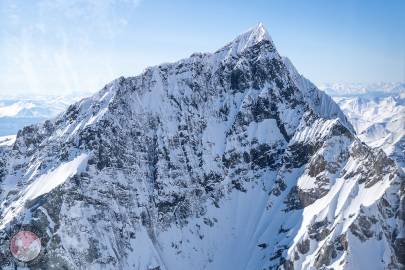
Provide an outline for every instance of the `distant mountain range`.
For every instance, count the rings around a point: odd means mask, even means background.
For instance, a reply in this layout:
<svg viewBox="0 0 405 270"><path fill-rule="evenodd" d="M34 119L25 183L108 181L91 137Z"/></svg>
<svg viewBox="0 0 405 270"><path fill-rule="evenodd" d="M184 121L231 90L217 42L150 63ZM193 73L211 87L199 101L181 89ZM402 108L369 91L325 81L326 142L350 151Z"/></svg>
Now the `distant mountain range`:
<svg viewBox="0 0 405 270"><path fill-rule="evenodd" d="M76 96L70 95L68 96L42 96L36 97L34 96L29 98L16 96L11 98L2 96L0 99L0 136L16 134L18 130L28 125L38 123L54 117L59 113L66 109L70 104L82 98L81 94Z"/></svg>
<svg viewBox="0 0 405 270"><path fill-rule="evenodd" d="M320 89L324 91L328 94L332 96L361 96L363 95L369 97L379 97L388 96L393 94L397 94L405 91L405 82L381 82L379 83L326 83L319 86Z"/></svg>
<svg viewBox="0 0 405 270"><path fill-rule="evenodd" d="M405 83L380 83L376 84L330 84L326 87L322 89L332 95L333 99L337 102L355 129L360 139L372 147L377 147L382 149L397 161L401 167L405 168Z"/></svg>

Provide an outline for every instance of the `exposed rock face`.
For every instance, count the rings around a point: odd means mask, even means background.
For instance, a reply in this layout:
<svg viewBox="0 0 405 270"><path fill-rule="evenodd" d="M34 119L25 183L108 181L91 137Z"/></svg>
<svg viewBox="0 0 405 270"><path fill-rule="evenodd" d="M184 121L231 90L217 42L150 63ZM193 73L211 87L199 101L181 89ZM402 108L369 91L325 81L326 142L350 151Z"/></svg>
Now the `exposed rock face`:
<svg viewBox="0 0 405 270"><path fill-rule="evenodd" d="M0 268L14 269L5 247L7 233L17 224L30 224L45 234L43 243L45 251L40 261L29 265L30 269L213 269L354 269L403 268L404 236L404 191L403 176L392 161L382 153L368 148L357 139L350 124L333 101L297 73L279 55L265 29L260 24L213 54L196 54L179 62L152 67L137 77L120 78L105 86L98 94L70 106L65 113L41 125L27 127L20 131L13 146L0 148L1 254Z"/></svg>

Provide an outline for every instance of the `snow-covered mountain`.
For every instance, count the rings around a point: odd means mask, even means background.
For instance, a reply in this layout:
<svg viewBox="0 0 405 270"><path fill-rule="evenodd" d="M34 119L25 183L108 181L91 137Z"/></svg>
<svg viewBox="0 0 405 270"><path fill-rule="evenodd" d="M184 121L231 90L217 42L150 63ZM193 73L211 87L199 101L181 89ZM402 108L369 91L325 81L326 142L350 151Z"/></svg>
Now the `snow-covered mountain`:
<svg viewBox="0 0 405 270"><path fill-rule="evenodd" d="M351 92L351 84L347 85L345 90L341 91L346 95L340 94L332 98L337 102L352 124L356 131L360 139L372 147L378 147L384 150L387 154L395 159L401 167L405 168L405 84L382 83L378 85L382 88L378 89L376 84L371 86L358 84L359 88L364 90L359 96L358 91ZM346 86L340 83L338 88L330 88L332 93L337 93Z"/></svg>
<svg viewBox="0 0 405 270"><path fill-rule="evenodd" d="M351 125L334 101L297 73L288 59L281 57L264 27L260 24L213 53L196 53L178 62L151 67L138 76L116 79L93 96L71 105L64 113L45 123L26 127L19 131L14 145L0 147L0 231L0 268L14 269L7 246L7 237L16 227L29 224L42 234L43 256L29 265L30 269L117 269L166 270L207 269L211 270L314 269L402 269L405 263L404 206L405 189L403 172L380 150L370 148L357 138Z"/></svg>
<svg viewBox="0 0 405 270"><path fill-rule="evenodd" d="M22 129L25 126L32 124L37 124L55 116L63 111L71 104L76 101L80 100L83 96L77 95L55 96L52 95L48 96L40 96L28 98L19 96L9 97L0 96L0 136L11 135L16 134L18 130Z"/></svg>

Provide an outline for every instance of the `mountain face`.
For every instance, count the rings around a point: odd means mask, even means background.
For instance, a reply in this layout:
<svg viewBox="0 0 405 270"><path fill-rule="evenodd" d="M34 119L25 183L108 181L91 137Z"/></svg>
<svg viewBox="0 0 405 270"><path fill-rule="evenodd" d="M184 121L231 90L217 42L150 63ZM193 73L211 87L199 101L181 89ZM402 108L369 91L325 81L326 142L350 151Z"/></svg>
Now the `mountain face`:
<svg viewBox="0 0 405 270"><path fill-rule="evenodd" d="M43 252L40 259L27 265L28 269L138 269L142 270L219 269L403 269L405 263L404 206L404 174L382 151L369 148L357 138L351 125L334 101L297 73L288 59L280 57L264 26L258 25L214 53L197 53L177 62L148 68L140 76L116 79L93 96L72 105L55 119L19 130L14 145L0 147L0 248L0 269L15 269L6 245L8 233L16 228L29 225L42 235Z"/></svg>
<svg viewBox="0 0 405 270"><path fill-rule="evenodd" d="M401 92L388 95L379 96L375 96L374 92L368 92L359 96L348 95L346 96L335 96L334 99L339 105L350 120L354 127L357 133L359 138L371 147L377 147L383 149L385 153L391 157L403 168L405 168L405 88Z"/></svg>

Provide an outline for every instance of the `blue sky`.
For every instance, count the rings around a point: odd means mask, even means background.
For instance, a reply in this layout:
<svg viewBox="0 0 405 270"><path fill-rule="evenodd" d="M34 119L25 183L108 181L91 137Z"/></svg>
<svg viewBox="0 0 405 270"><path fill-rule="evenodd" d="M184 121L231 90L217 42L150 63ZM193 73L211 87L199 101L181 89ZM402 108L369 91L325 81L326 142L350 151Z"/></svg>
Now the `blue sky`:
<svg viewBox="0 0 405 270"><path fill-rule="evenodd" d="M328 82L356 82L405 81L405 0L354 0L328 1L316 0L302 1L296 0L234 1L130 0L0 0L0 94L46 94L96 91L106 83L121 75L128 76L139 74L145 67L186 57L196 51L213 51L230 41L237 35L260 22L264 23L281 54L289 57L301 73L317 84Z"/></svg>

